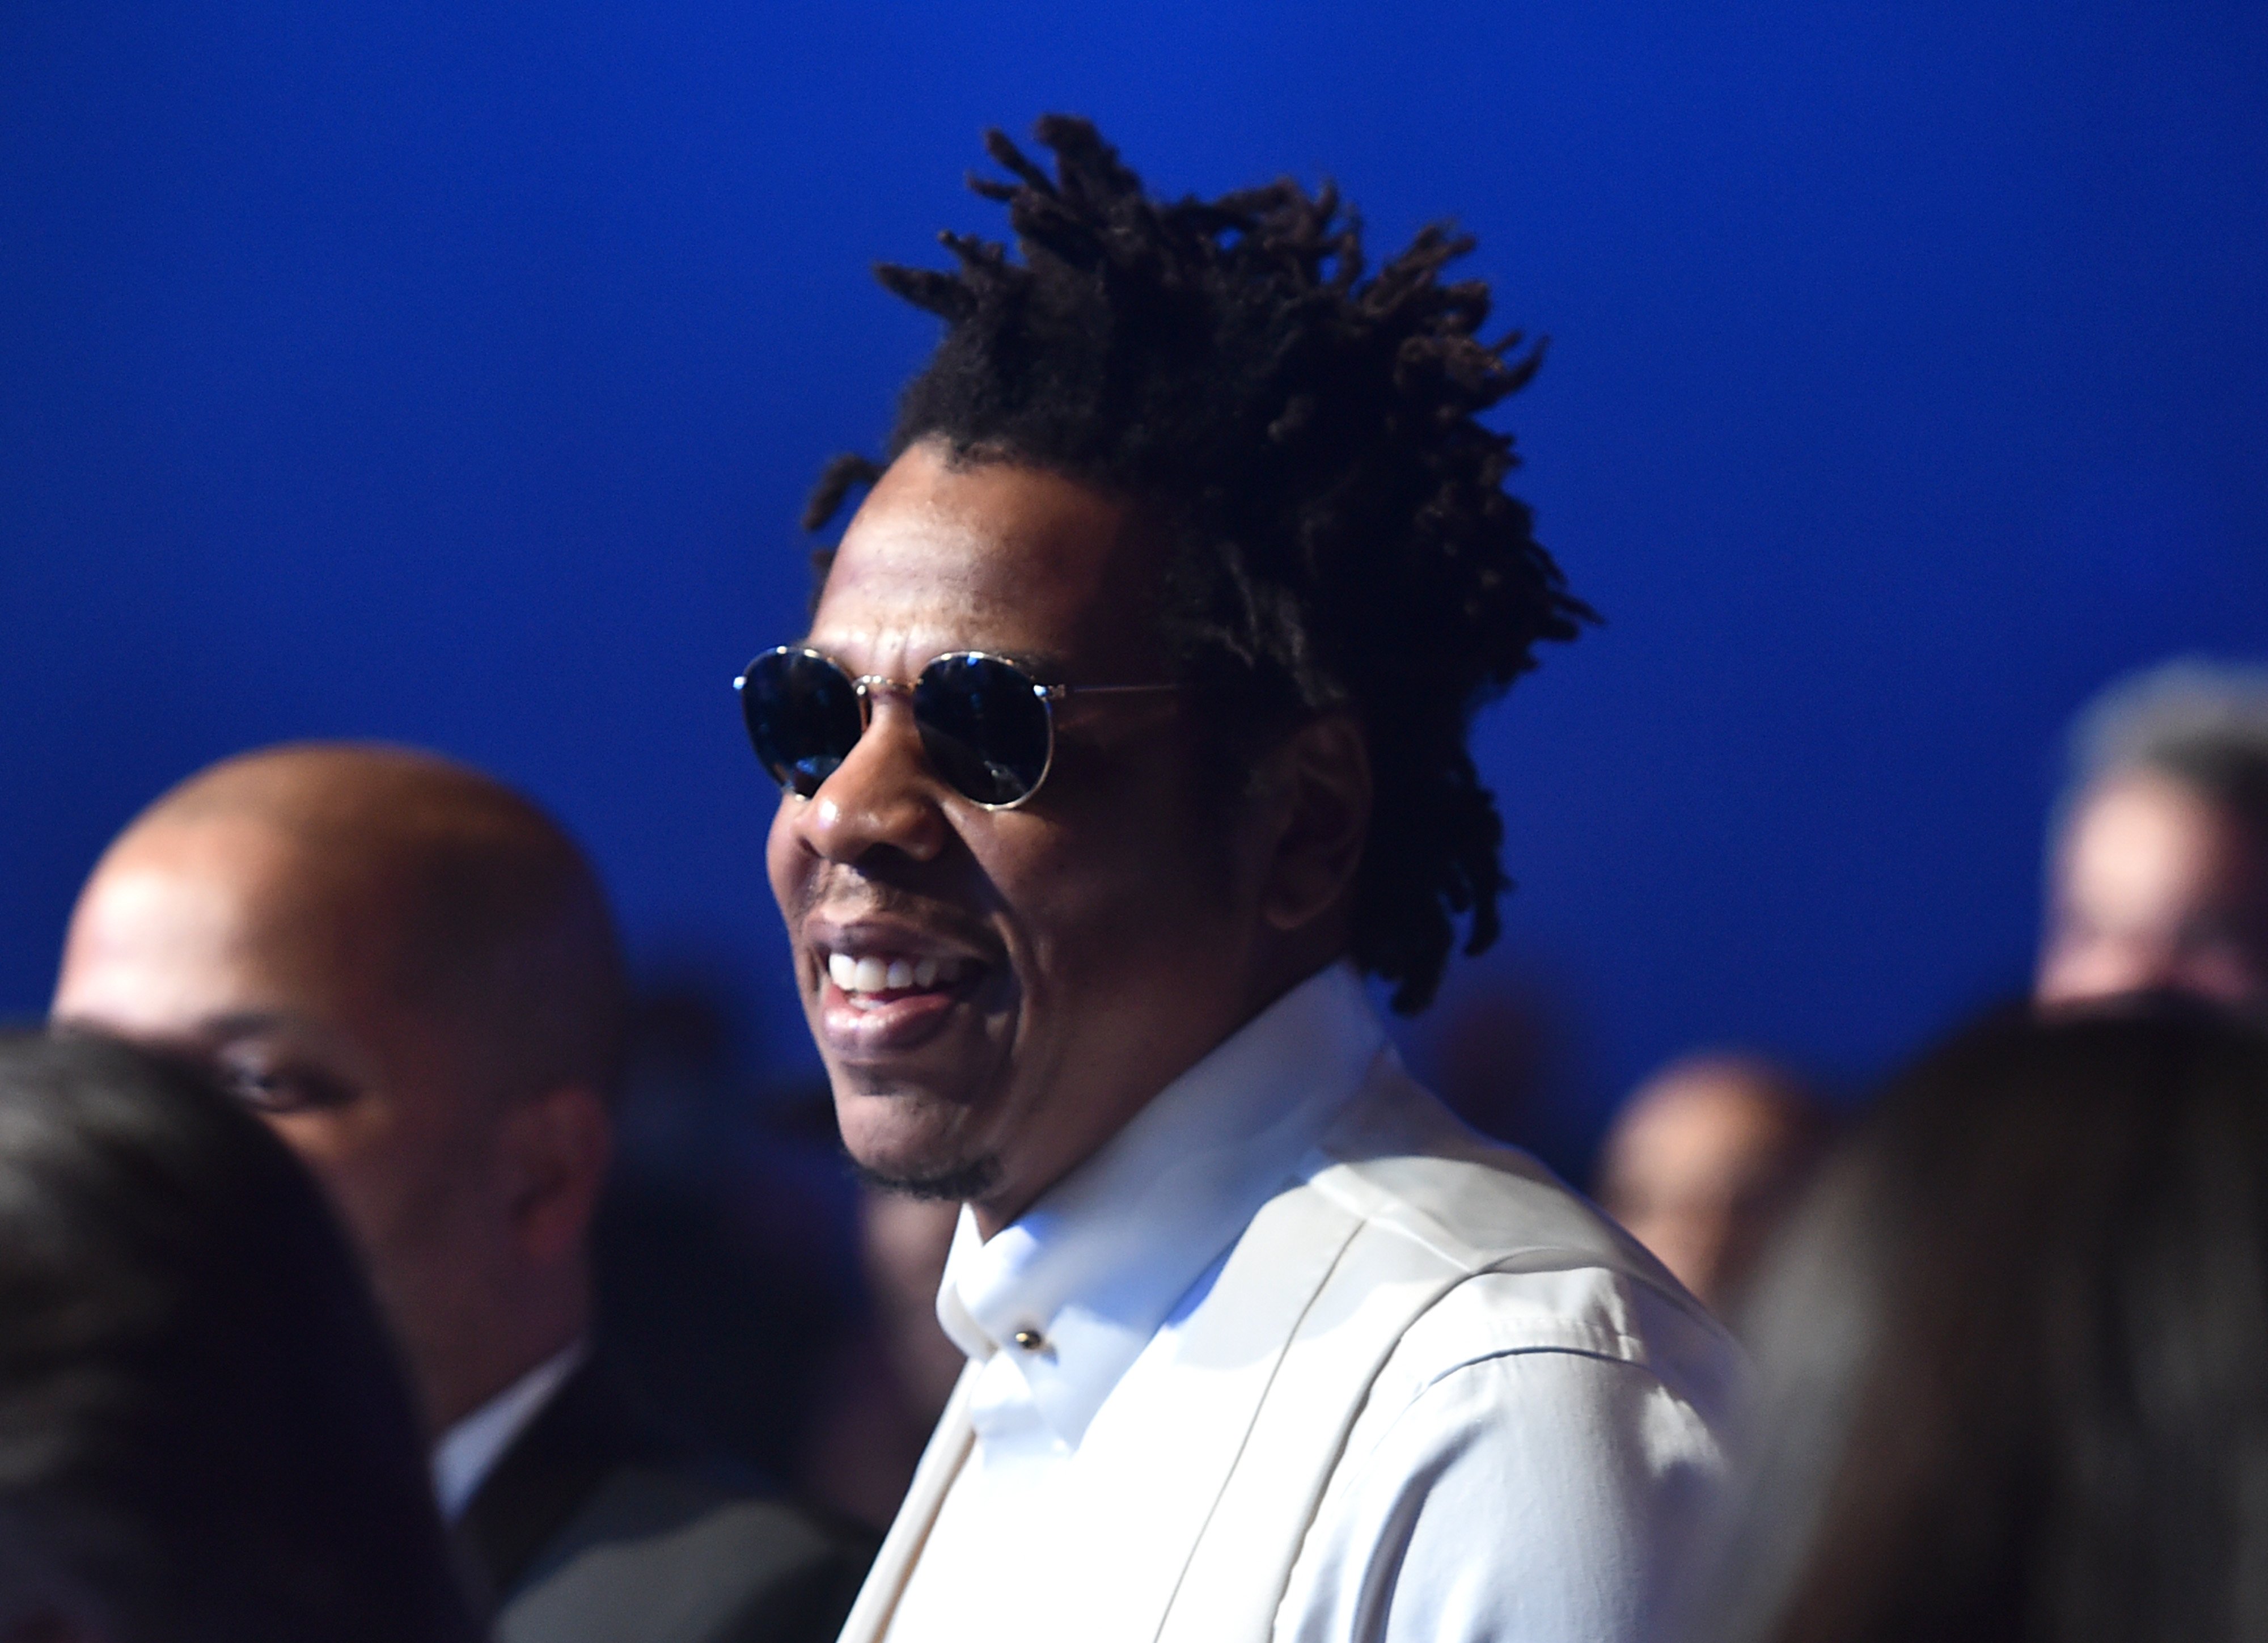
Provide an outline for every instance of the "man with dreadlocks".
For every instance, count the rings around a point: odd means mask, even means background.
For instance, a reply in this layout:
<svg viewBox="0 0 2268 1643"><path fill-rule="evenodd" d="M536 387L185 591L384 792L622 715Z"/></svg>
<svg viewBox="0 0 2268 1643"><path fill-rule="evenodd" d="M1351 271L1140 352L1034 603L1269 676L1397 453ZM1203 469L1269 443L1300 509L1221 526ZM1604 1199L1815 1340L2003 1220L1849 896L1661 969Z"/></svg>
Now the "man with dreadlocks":
<svg viewBox="0 0 2268 1643"><path fill-rule="evenodd" d="M756 658L740 683L751 740L783 792L768 864L851 1156L880 1185L964 1205L938 1308L969 1363L843 1635L858 1643L985 1638L1368 1640L1631 1638L1649 1625L1670 1537L1717 1478L1719 1410L1734 1357L1722 1334L1660 1265L1528 1158L1469 1132L1400 1070L1359 976L1380 976L1404 1012L1432 995L1462 917L1476 951L1496 935L1500 822L1465 745L1472 713L1587 618L1503 485L1512 442L1479 419L1535 370L1535 353L1480 340L1487 290L1439 276L1469 242L1434 228L1371 277L1334 195L1283 183L1208 202L1157 202L1085 122L1042 122L1052 175L995 133L990 149L1012 179L975 187L1006 206L1020 253L948 234L953 272L882 269L883 284L945 321L943 343L904 394L887 465L838 460L814 497L814 529L861 483L872 489L830 556L807 636Z"/></svg>

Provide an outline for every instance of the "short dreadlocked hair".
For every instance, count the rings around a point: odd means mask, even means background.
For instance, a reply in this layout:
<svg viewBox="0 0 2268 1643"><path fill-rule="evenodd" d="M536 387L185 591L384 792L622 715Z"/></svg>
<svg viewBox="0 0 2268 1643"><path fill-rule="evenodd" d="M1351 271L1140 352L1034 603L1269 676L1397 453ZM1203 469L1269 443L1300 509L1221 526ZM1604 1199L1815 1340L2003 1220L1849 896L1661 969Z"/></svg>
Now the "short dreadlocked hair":
<svg viewBox="0 0 2268 1643"><path fill-rule="evenodd" d="M1559 568L1533 536L1531 511L1501 487L1517 461L1512 438L1478 418L1531 379L1541 359L1518 332L1491 344L1478 336L1491 307L1485 284L1437 276L1476 242L1438 224L1366 279L1358 218L1328 182L1314 195L1290 180L1207 201L1158 202L1086 120L1057 115L1041 120L1036 136L1057 160L1052 178L996 129L986 148L1013 181L969 180L976 193L1006 204L1021 262L997 244L946 232L954 270L879 267L885 287L946 321L943 342L902 395L888 455L935 440L955 460L1028 463L1122 497L1164 526L1175 549L1162 619L1174 672L1227 702L1215 755L1239 760L1308 717L1344 710L1363 724L1375 777L1374 810L1353 897L1351 943L1358 964L1393 983L1396 1010L1419 1011L1434 994L1463 915L1471 920L1466 952L1479 953L1499 934L1501 820L1466 745L1474 712L1534 666L1540 641L1571 639L1594 613L1566 592ZM881 467L852 455L828 466L803 521L816 531Z"/></svg>

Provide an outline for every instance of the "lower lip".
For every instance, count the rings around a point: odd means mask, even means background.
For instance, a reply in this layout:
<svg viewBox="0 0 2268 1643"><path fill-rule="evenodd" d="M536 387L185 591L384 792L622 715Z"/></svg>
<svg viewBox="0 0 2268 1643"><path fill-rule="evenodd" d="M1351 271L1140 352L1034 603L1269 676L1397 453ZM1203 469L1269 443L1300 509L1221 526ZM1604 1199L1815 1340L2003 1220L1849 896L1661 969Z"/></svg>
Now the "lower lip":
<svg viewBox="0 0 2268 1643"><path fill-rule="evenodd" d="M896 994L870 1004L858 1004L830 979L823 984L820 1001L820 1029L828 1047L841 1059L869 1062L918 1049L939 1035L962 1000L967 986Z"/></svg>

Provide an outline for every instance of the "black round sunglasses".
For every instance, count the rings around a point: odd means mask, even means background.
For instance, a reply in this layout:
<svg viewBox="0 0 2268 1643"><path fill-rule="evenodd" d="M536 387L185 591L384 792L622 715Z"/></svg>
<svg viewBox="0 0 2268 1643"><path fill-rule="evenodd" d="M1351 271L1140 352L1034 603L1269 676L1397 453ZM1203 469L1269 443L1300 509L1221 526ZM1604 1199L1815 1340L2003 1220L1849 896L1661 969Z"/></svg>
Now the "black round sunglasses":
<svg viewBox="0 0 2268 1643"><path fill-rule="evenodd" d="M877 675L853 675L833 659L807 647L778 646L756 657L735 682L747 732L760 763L782 788L808 799L848 757L871 719L873 695L907 696L926 756L940 777L961 795L988 810L1013 809L1032 799L1053 765L1055 704L1073 696L1169 692L1186 689L1181 684L1073 685L1042 683L1009 659L977 651L949 652L928 662L911 683Z"/></svg>

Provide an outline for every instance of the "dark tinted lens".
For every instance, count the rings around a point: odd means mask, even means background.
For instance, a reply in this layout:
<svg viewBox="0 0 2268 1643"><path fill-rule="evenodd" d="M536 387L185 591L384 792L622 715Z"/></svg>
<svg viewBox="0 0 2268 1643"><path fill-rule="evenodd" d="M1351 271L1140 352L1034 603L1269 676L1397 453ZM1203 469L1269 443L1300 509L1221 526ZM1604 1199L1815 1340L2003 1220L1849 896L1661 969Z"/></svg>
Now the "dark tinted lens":
<svg viewBox="0 0 2268 1643"><path fill-rule="evenodd" d="M740 692L743 714L751 742L765 770L784 787L808 798L846 758L862 734L862 720L857 693L849 676L832 662L807 652L777 650L758 658L746 671Z"/></svg>
<svg viewBox="0 0 2268 1643"><path fill-rule="evenodd" d="M913 708L927 755L940 775L963 794L983 804L1009 805L1029 796L1046 771L1050 748L1049 712L1028 676L1005 662L976 656L939 657L923 670L914 693Z"/></svg>

